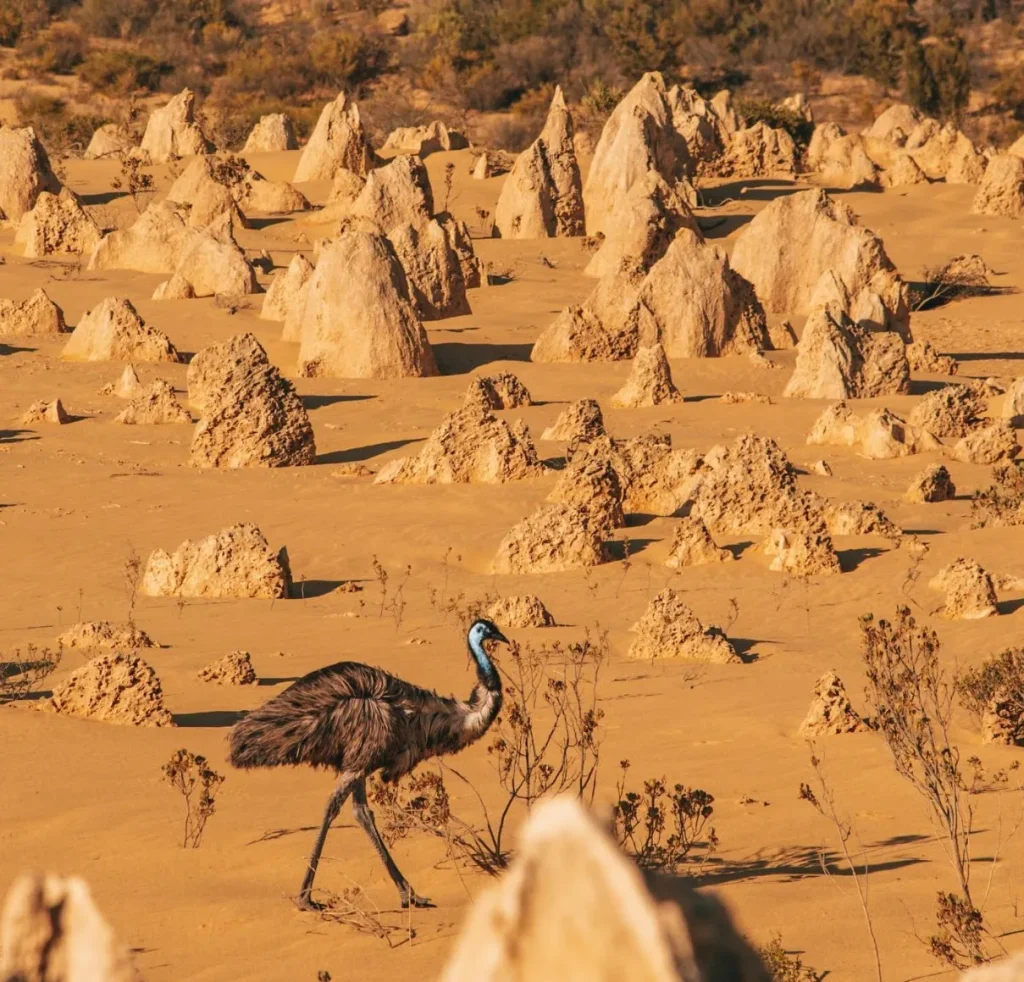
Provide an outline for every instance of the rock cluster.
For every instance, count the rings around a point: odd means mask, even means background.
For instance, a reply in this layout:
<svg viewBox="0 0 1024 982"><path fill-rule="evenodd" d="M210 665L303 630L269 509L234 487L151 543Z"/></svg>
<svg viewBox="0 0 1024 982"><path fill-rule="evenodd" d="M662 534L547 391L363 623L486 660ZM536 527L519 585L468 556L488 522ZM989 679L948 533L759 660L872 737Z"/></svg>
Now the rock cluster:
<svg viewBox="0 0 1024 982"><path fill-rule="evenodd" d="M464 149L469 145L463 133L449 129L441 120L435 120L428 124L397 128L390 133L381 148L381 154L410 154L423 158L432 153Z"/></svg>
<svg viewBox="0 0 1024 982"><path fill-rule="evenodd" d="M114 652L98 656L73 672L54 691L44 707L59 714L95 719L123 725L144 726L174 726L173 718L163 703L162 685L152 667L135 653Z"/></svg>
<svg viewBox="0 0 1024 982"><path fill-rule="evenodd" d="M478 376L473 378L468 387L464 402L465 407L474 406L485 411L497 411L514 409L534 405L529 391L517 376L507 371L489 376Z"/></svg>
<svg viewBox="0 0 1024 982"><path fill-rule="evenodd" d="M573 445L590 442L606 434L603 415L598 401L591 399L582 399L569 404L559 415L553 424L542 432L541 440L563 441Z"/></svg>
<svg viewBox="0 0 1024 982"><path fill-rule="evenodd" d="M997 598L992 576L975 561L961 557L939 571L929 582L929 588L946 593L946 600L943 613L948 619L958 620L979 619L997 614Z"/></svg>
<svg viewBox="0 0 1024 982"><path fill-rule="evenodd" d="M865 722L853 708L841 679L834 671L829 671L819 678L814 687L811 705L799 729L800 736L811 738L827 735L838 735L860 731L866 728Z"/></svg>
<svg viewBox="0 0 1024 982"><path fill-rule="evenodd" d="M612 460L603 454L585 452L574 455L549 494L548 500L578 509L586 515L590 526L600 531L603 536L609 536L614 529L624 527L626 522L623 506L623 490L619 475Z"/></svg>
<svg viewBox="0 0 1024 982"><path fill-rule="evenodd" d="M942 446L932 434L909 423L886 408L873 410L863 417L851 410L843 401L826 409L814 424L806 442L811 445L855 446L862 455L871 459L890 459L938 449Z"/></svg>
<svg viewBox="0 0 1024 982"><path fill-rule="evenodd" d="M197 676L200 680L221 685L251 685L258 683L258 677L252 664L250 654L245 651L233 651L201 669Z"/></svg>
<svg viewBox="0 0 1024 982"><path fill-rule="evenodd" d="M528 574L557 572L600 565L609 558L603 539L602 530L594 526L586 511L572 506L559 503L547 503L513 527L500 543L491 566L492 572L499 574Z"/></svg>
<svg viewBox="0 0 1024 982"><path fill-rule="evenodd" d="M797 528L775 528L764 541L763 548L766 555L771 557L770 570L800 577L836 574L842 572L830 535L824 527L810 524Z"/></svg>
<svg viewBox="0 0 1024 982"><path fill-rule="evenodd" d="M67 328L61 308L51 300L42 288L38 288L28 299L20 303L0 298L0 337L28 337L63 333Z"/></svg>
<svg viewBox="0 0 1024 982"><path fill-rule="evenodd" d="M57 644L65 648L90 650L95 649L120 650L134 651L143 648L155 647L154 641L145 632L132 623L121 623L106 621L79 622L57 637Z"/></svg>
<svg viewBox="0 0 1024 982"><path fill-rule="evenodd" d="M663 588L650 602L642 617L631 629L636 635L628 650L628 657L640 660L651 660L669 658L724 664L741 661L738 654L722 632L716 627L705 628L695 614L684 602L681 595L669 588Z"/></svg>
<svg viewBox="0 0 1024 982"><path fill-rule="evenodd" d="M487 611L487 616L500 626L515 629L537 628L555 626L555 620L540 599L534 595L517 595L502 598L491 604Z"/></svg>
<svg viewBox="0 0 1024 982"><path fill-rule="evenodd" d="M736 555L731 551L717 546L704 522L699 516L691 515L680 519L674 530L669 553L665 565L674 568L682 568L734 560Z"/></svg>
<svg viewBox="0 0 1024 982"><path fill-rule="evenodd" d="M165 379L158 379L132 395L129 404L115 417L114 422L130 425L146 425L184 423L191 423L191 417L186 409L179 402L172 386Z"/></svg>

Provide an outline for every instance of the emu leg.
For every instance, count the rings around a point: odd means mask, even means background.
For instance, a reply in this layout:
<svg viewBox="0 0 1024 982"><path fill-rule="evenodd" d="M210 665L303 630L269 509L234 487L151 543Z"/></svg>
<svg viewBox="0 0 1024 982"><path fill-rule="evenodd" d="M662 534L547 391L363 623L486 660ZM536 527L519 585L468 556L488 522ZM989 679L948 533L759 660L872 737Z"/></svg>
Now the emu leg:
<svg viewBox="0 0 1024 982"><path fill-rule="evenodd" d="M318 908L312 901L310 895L321 855L329 829L352 790L355 778L345 774L340 780L328 800L320 830L309 858L306 873L296 902L300 909L313 910Z"/></svg>
<svg viewBox="0 0 1024 982"><path fill-rule="evenodd" d="M369 837L392 879L399 891L402 907L433 907L429 899L418 896L396 865L380 835L375 823L373 813L367 802L365 778L360 778L353 786L353 809L356 820Z"/></svg>

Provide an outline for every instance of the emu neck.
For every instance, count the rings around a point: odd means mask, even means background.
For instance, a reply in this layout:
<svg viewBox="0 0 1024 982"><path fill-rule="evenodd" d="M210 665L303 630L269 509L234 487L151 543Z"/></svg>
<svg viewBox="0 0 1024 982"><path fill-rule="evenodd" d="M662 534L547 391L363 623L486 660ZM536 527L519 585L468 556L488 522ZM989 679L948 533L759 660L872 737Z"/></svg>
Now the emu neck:
<svg viewBox="0 0 1024 982"><path fill-rule="evenodd" d="M471 639L468 644L469 650L476 666L478 681L466 703L466 710L461 738L464 745L480 737L489 727L499 713L502 703L502 690L500 677L494 665L480 643Z"/></svg>
<svg viewBox="0 0 1024 982"><path fill-rule="evenodd" d="M501 694L501 684L500 677L490 658L480 642L472 638L468 642L469 652L475 663L479 684L486 689Z"/></svg>

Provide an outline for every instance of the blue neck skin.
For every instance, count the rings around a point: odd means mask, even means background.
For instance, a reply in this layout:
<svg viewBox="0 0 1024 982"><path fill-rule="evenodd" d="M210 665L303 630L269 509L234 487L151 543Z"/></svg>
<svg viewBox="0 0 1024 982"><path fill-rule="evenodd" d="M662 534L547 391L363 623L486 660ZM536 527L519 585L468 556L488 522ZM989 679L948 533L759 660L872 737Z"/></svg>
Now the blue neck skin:
<svg viewBox="0 0 1024 982"><path fill-rule="evenodd" d="M500 691L501 685L498 673L479 640L470 636L468 643L470 653L476 663L478 678L485 687L493 691Z"/></svg>

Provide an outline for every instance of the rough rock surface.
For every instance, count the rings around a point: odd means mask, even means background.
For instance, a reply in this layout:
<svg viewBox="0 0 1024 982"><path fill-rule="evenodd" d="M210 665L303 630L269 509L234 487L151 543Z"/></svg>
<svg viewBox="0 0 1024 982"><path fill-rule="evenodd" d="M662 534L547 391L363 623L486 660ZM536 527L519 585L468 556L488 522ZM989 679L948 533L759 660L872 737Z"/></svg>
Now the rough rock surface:
<svg viewBox="0 0 1024 982"><path fill-rule="evenodd" d="M392 460L378 472L374 483L428 484L481 483L495 484L538 476L544 472L527 428L520 419L509 424L479 407L469 406L448 414L417 454Z"/></svg>
<svg viewBox="0 0 1024 982"><path fill-rule="evenodd" d="M863 132L865 137L886 141L896 146L902 146L921 120L920 112L906 104L898 103L889 107L875 119L870 127Z"/></svg>
<svg viewBox="0 0 1024 982"><path fill-rule="evenodd" d="M657 171L651 171L636 180L617 200L605 221L602 243L584 269L585 276L600 277L614 274L626 260L635 261L646 271L663 256L681 229L688 229L702 242L703 237L688 201L679 186L670 185Z"/></svg>
<svg viewBox="0 0 1024 982"><path fill-rule="evenodd" d="M816 421L806 441L810 445L826 445L858 447L860 453L871 459L889 459L939 449L941 445L933 435L910 424L887 409L872 410L865 418L855 414L845 403L841 402L826 409Z"/></svg>
<svg viewBox="0 0 1024 982"><path fill-rule="evenodd" d="M139 393L143 388L141 381L133 365L128 364L115 382L108 383L99 392L103 395L112 395L122 399L129 399Z"/></svg>
<svg viewBox="0 0 1024 982"><path fill-rule="evenodd" d="M329 376L355 378L394 378L438 375L438 370L425 332L411 302L406 274L391 244L382 236L350 231L323 249L315 273L310 280L303 310L304 323L299 354L299 374L306 376Z"/></svg>
<svg viewBox="0 0 1024 982"><path fill-rule="evenodd" d="M83 209L77 195L65 186L57 195L44 191L39 194L32 210L23 215L14 242L23 246L23 255L27 258L39 258L54 254L90 254L103 236L96 223Z"/></svg>
<svg viewBox="0 0 1024 982"><path fill-rule="evenodd" d="M473 378L468 387L463 406L475 406L485 411L493 411L508 410L533 405L533 400L527 388L515 374L508 372L503 372L490 376L478 376Z"/></svg>
<svg viewBox="0 0 1024 982"><path fill-rule="evenodd" d="M954 499L956 495L956 488L946 467L940 464L932 464L916 476L904 496L907 501L914 503L935 503Z"/></svg>
<svg viewBox="0 0 1024 982"><path fill-rule="evenodd" d="M272 152L295 150L298 146L292 121L286 114L276 113L262 116L254 126L245 143L241 153Z"/></svg>
<svg viewBox="0 0 1024 982"><path fill-rule="evenodd" d="M591 235L613 233L622 220L622 205L635 185L645 179L653 171L672 187L678 179L690 176L692 165L685 142L674 127L665 81L658 72L645 74L615 108L607 119L596 147L584 188L587 233Z"/></svg>
<svg viewBox="0 0 1024 982"><path fill-rule="evenodd" d="M612 530L626 526L626 521L623 506L623 490L619 475L611 459L603 455L582 453L574 455L548 496L549 501L564 504L578 509L587 515L590 526L599 530L606 536L611 534Z"/></svg>
<svg viewBox="0 0 1024 982"><path fill-rule="evenodd" d="M670 367L664 349L660 343L648 346L640 347L634 359L629 377L623 387L611 397L611 405L620 408L650 407L665 404L682 403L683 397L673 382Z"/></svg>
<svg viewBox="0 0 1024 982"><path fill-rule="evenodd" d="M766 555L771 557L770 570L803 577L836 574L842 572L830 535L823 527L806 527L795 529L775 528L762 544Z"/></svg>
<svg viewBox="0 0 1024 982"><path fill-rule="evenodd" d="M52 873L31 872L19 876L9 888L0 915L0 979L21 982L136 982L138 975L126 948L118 939L96 905L85 881L76 877L62 877Z"/></svg>
<svg viewBox="0 0 1024 982"><path fill-rule="evenodd" d="M741 179L781 177L793 177L797 169L798 155L795 143L788 133L780 128L773 128L761 121L752 126L738 131L733 134L725 154L715 165L715 172L720 176Z"/></svg>
<svg viewBox="0 0 1024 982"><path fill-rule="evenodd" d="M63 333L67 328L61 308L53 302L42 288L38 288L28 299L20 303L5 299L0 299L0 337L27 337Z"/></svg>
<svg viewBox="0 0 1024 982"><path fill-rule="evenodd" d="M734 926L721 903L706 890L694 891L680 879L642 874L581 804L564 797L538 805L525 824L510 871L475 900L440 982L513 982L538 979L664 982L701 979L705 982L768 982L767 972Z"/></svg>
<svg viewBox="0 0 1024 982"><path fill-rule="evenodd" d="M795 369L784 391L785 397L828 399L867 398L908 393L910 385L910 373L903 340L895 331L867 331L855 324L836 304L830 303L813 311L808 319L798 346Z"/></svg>
<svg viewBox="0 0 1024 982"><path fill-rule="evenodd" d="M223 213L206 228L186 228L174 272L190 284L196 297L220 295L235 296L261 293L253 267L235 240L229 213Z"/></svg>
<svg viewBox="0 0 1024 982"><path fill-rule="evenodd" d="M825 505L823 515L829 535L836 536L876 535L897 542L902 534L902 529L889 519L875 503L859 500L831 501Z"/></svg>
<svg viewBox="0 0 1024 982"><path fill-rule="evenodd" d="M752 284L760 301L768 312L790 314L810 313L819 302L819 285L823 275L840 284L855 307L862 293L874 293L884 304L886 322L880 326L906 334L909 315L906 299L906 287L888 256L879 237L857 224L850 209L818 189L778 198L761 211L738 236L732 255L732 268Z"/></svg>
<svg viewBox="0 0 1024 982"><path fill-rule="evenodd" d="M60 182L52 171L47 154L31 126L19 129L0 124L0 218L12 222L19 222L23 215L33 208L40 194L45 191L57 195L61 189Z"/></svg>
<svg viewBox="0 0 1024 982"><path fill-rule="evenodd" d="M149 636L134 624L104 621L79 622L57 637L57 644L65 648L90 650L98 649L134 651L143 648L151 648L156 646Z"/></svg>
<svg viewBox="0 0 1024 982"><path fill-rule="evenodd" d="M76 361L97 361L116 360L136 362L177 362L179 358L177 351L165 335L143 321L129 300L120 298L107 298L82 317L61 353L62 359Z"/></svg>
<svg viewBox="0 0 1024 982"><path fill-rule="evenodd" d="M338 170L343 168L361 175L367 174L373 165L374 155L365 133L357 105L349 102L344 91L334 101L327 104L322 111L315 128L300 156L294 177L295 182L333 179Z"/></svg>
<svg viewBox="0 0 1024 982"><path fill-rule="evenodd" d="M952 449L952 456L961 462L980 464L993 464L1004 459L1011 459L1017 456L1021 449L1014 429L1009 420L1001 420L974 430L955 444Z"/></svg>
<svg viewBox="0 0 1024 982"><path fill-rule="evenodd" d="M46 423L61 425L69 422L70 418L66 412L60 399L58 398L51 401L38 401L32 404L29 408L20 418L21 423L28 425Z"/></svg>
<svg viewBox="0 0 1024 982"><path fill-rule="evenodd" d="M183 206L167 200L161 200L150 204L129 228L115 231L105 235L90 254L89 269L131 269L148 273L171 273L175 270L187 227L188 211Z"/></svg>
<svg viewBox="0 0 1024 982"><path fill-rule="evenodd" d="M412 302L419 317L424 321L464 315L471 312L466 292L466 285L459 257L453 248L446 229L434 219L420 225L407 224L391 229L388 236L405 272Z"/></svg>
<svg viewBox="0 0 1024 982"><path fill-rule="evenodd" d="M555 625L555 620L538 597L534 595L517 595L502 598L491 604L487 611L487 616L501 627L516 629L547 627Z"/></svg>
<svg viewBox="0 0 1024 982"><path fill-rule="evenodd" d="M884 187L904 187L927 182L927 177L909 153L900 152L893 155L889 164L880 174L879 183Z"/></svg>
<svg viewBox="0 0 1024 982"><path fill-rule="evenodd" d="M164 596L279 599L288 597L291 584L291 574L285 549L273 553L259 529L253 523L241 523L199 540L185 540L172 555L158 548L148 558L139 592L148 596Z"/></svg>
<svg viewBox="0 0 1024 982"><path fill-rule="evenodd" d="M581 178L573 141L573 122L560 87L556 87L545 125L537 140L518 156L503 186L495 210L494 233L503 238L539 238L559 236L578 236L584 233L584 209Z"/></svg>
<svg viewBox="0 0 1024 982"><path fill-rule="evenodd" d="M1002 414L1003 418L1009 420L1016 426L1024 426L1024 376L1015 379L1008 388L1003 405ZM2 311L0 311L0 334L4 333L2 327Z"/></svg>
<svg viewBox="0 0 1024 982"><path fill-rule="evenodd" d="M907 346L906 352L911 371L948 375L956 375L959 370L959 364L953 357L939 354L928 340L914 341Z"/></svg>
<svg viewBox="0 0 1024 982"><path fill-rule="evenodd" d="M680 519L674 530L669 556L664 565L674 568L682 568L712 563L731 561L735 559L734 553L715 544L705 523L699 516L691 515Z"/></svg>
<svg viewBox="0 0 1024 982"><path fill-rule="evenodd" d="M723 664L741 661L735 650L720 629L713 627L705 628L692 610L683 600L682 595L669 588L664 588L652 598L642 617L631 629L636 635L628 651L628 658L651 661L668 658L692 660Z"/></svg>
<svg viewBox="0 0 1024 982"><path fill-rule="evenodd" d="M186 300L195 298L196 294L193 285L180 273L176 272L170 279L160 283L154 291L151 300Z"/></svg>
<svg viewBox="0 0 1024 982"><path fill-rule="evenodd" d="M817 172L821 181L828 186L848 189L878 184L879 179L875 164L867 154L859 136L847 134L835 123L827 122L816 126L807 149L807 164L811 170Z"/></svg>
<svg viewBox="0 0 1024 982"><path fill-rule="evenodd" d="M975 561L961 557L939 571L929 582L929 588L946 593L946 601L943 613L948 619L963 620L984 618L998 613L996 592L991 575Z"/></svg>
<svg viewBox="0 0 1024 982"><path fill-rule="evenodd" d="M1019 747L1024 746L1024 695L1019 691L1010 691L1004 687L995 693L982 713L981 726L983 743ZM1020 967L1024 973L1024 963Z"/></svg>
<svg viewBox="0 0 1024 982"><path fill-rule="evenodd" d="M865 722L853 708L841 679L834 671L829 671L820 677L815 684L811 703L808 712L799 729L799 735L808 738L829 735L838 735L864 730L866 726Z"/></svg>
<svg viewBox="0 0 1024 982"><path fill-rule="evenodd" d="M938 437L964 437L986 423L982 418L987 409L985 401L975 389L969 386L956 384L943 387L929 392L914 408L909 417L910 423L928 431Z"/></svg>
<svg viewBox="0 0 1024 982"><path fill-rule="evenodd" d="M305 289L314 272L315 266L303 255L297 252L285 270L276 275L265 295L260 314L261 319L284 322L288 326L290 313L300 310L305 301ZM294 317L290 332L287 326L281 340L298 341L301 335L301 317ZM292 338L289 333L297 330L298 334Z"/></svg>
<svg viewBox="0 0 1024 982"><path fill-rule="evenodd" d="M123 126L117 123L108 123L100 126L95 130L86 149L83 153L83 158L87 160L118 156L132 149L133 145L131 136Z"/></svg>
<svg viewBox="0 0 1024 982"><path fill-rule="evenodd" d="M947 183L979 184L986 169L986 159L977 149L969 138L952 123L940 125L935 120L927 119L921 121L909 135L904 147L927 177L932 180L945 179Z"/></svg>
<svg viewBox="0 0 1024 982"><path fill-rule="evenodd" d="M128 405L114 418L114 422L129 425L143 425L185 423L191 423L191 416L178 400L170 383L163 379L158 379L134 395Z"/></svg>
<svg viewBox="0 0 1024 982"><path fill-rule="evenodd" d="M434 213L433 195L427 170L420 158L413 156L400 156L384 166L372 170L366 175L365 182L347 210L346 218L371 222L386 234L399 225L408 224L419 226L430 221Z"/></svg>
<svg viewBox="0 0 1024 982"><path fill-rule="evenodd" d="M220 468L297 466L314 463L316 458L314 433L305 408L293 387L270 362L264 349L250 332L204 348L191 361L187 374L190 404L201 414L190 447L190 465Z"/></svg>
<svg viewBox="0 0 1024 982"><path fill-rule="evenodd" d="M604 419L600 406L595 399L584 399L573 402L562 411L552 425L542 432L541 440L564 441L574 445L589 442L605 435Z"/></svg>
<svg viewBox="0 0 1024 982"><path fill-rule="evenodd" d="M557 572L600 565L609 558L600 530L591 523L586 512L568 505L557 503L547 503L512 528L498 546L491 568L495 574L524 574Z"/></svg>
<svg viewBox="0 0 1024 982"><path fill-rule="evenodd" d="M197 677L203 681L224 685L252 685L259 681L248 652L239 650L231 652L200 670Z"/></svg>
<svg viewBox="0 0 1024 982"><path fill-rule="evenodd" d="M463 149L468 146L468 142L463 134L457 131L451 130L440 120L434 120L430 124L397 128L390 133L381 148L381 153L408 154L424 157L431 153Z"/></svg>
<svg viewBox="0 0 1024 982"><path fill-rule="evenodd" d="M1024 159L1012 153L997 154L989 163L971 207L972 212L976 214L1011 217L1015 218L1024 215Z"/></svg>
<svg viewBox="0 0 1024 982"><path fill-rule="evenodd" d="M152 667L135 653L113 652L96 657L75 671L54 690L44 707L60 714L90 718L123 725L144 726L174 726L173 718L164 705L161 683Z"/></svg>
<svg viewBox="0 0 1024 982"><path fill-rule="evenodd" d="M213 148L195 118L195 95L187 87L161 109L154 110L150 115L140 148L147 153L152 162L163 162L176 157L205 154Z"/></svg>

